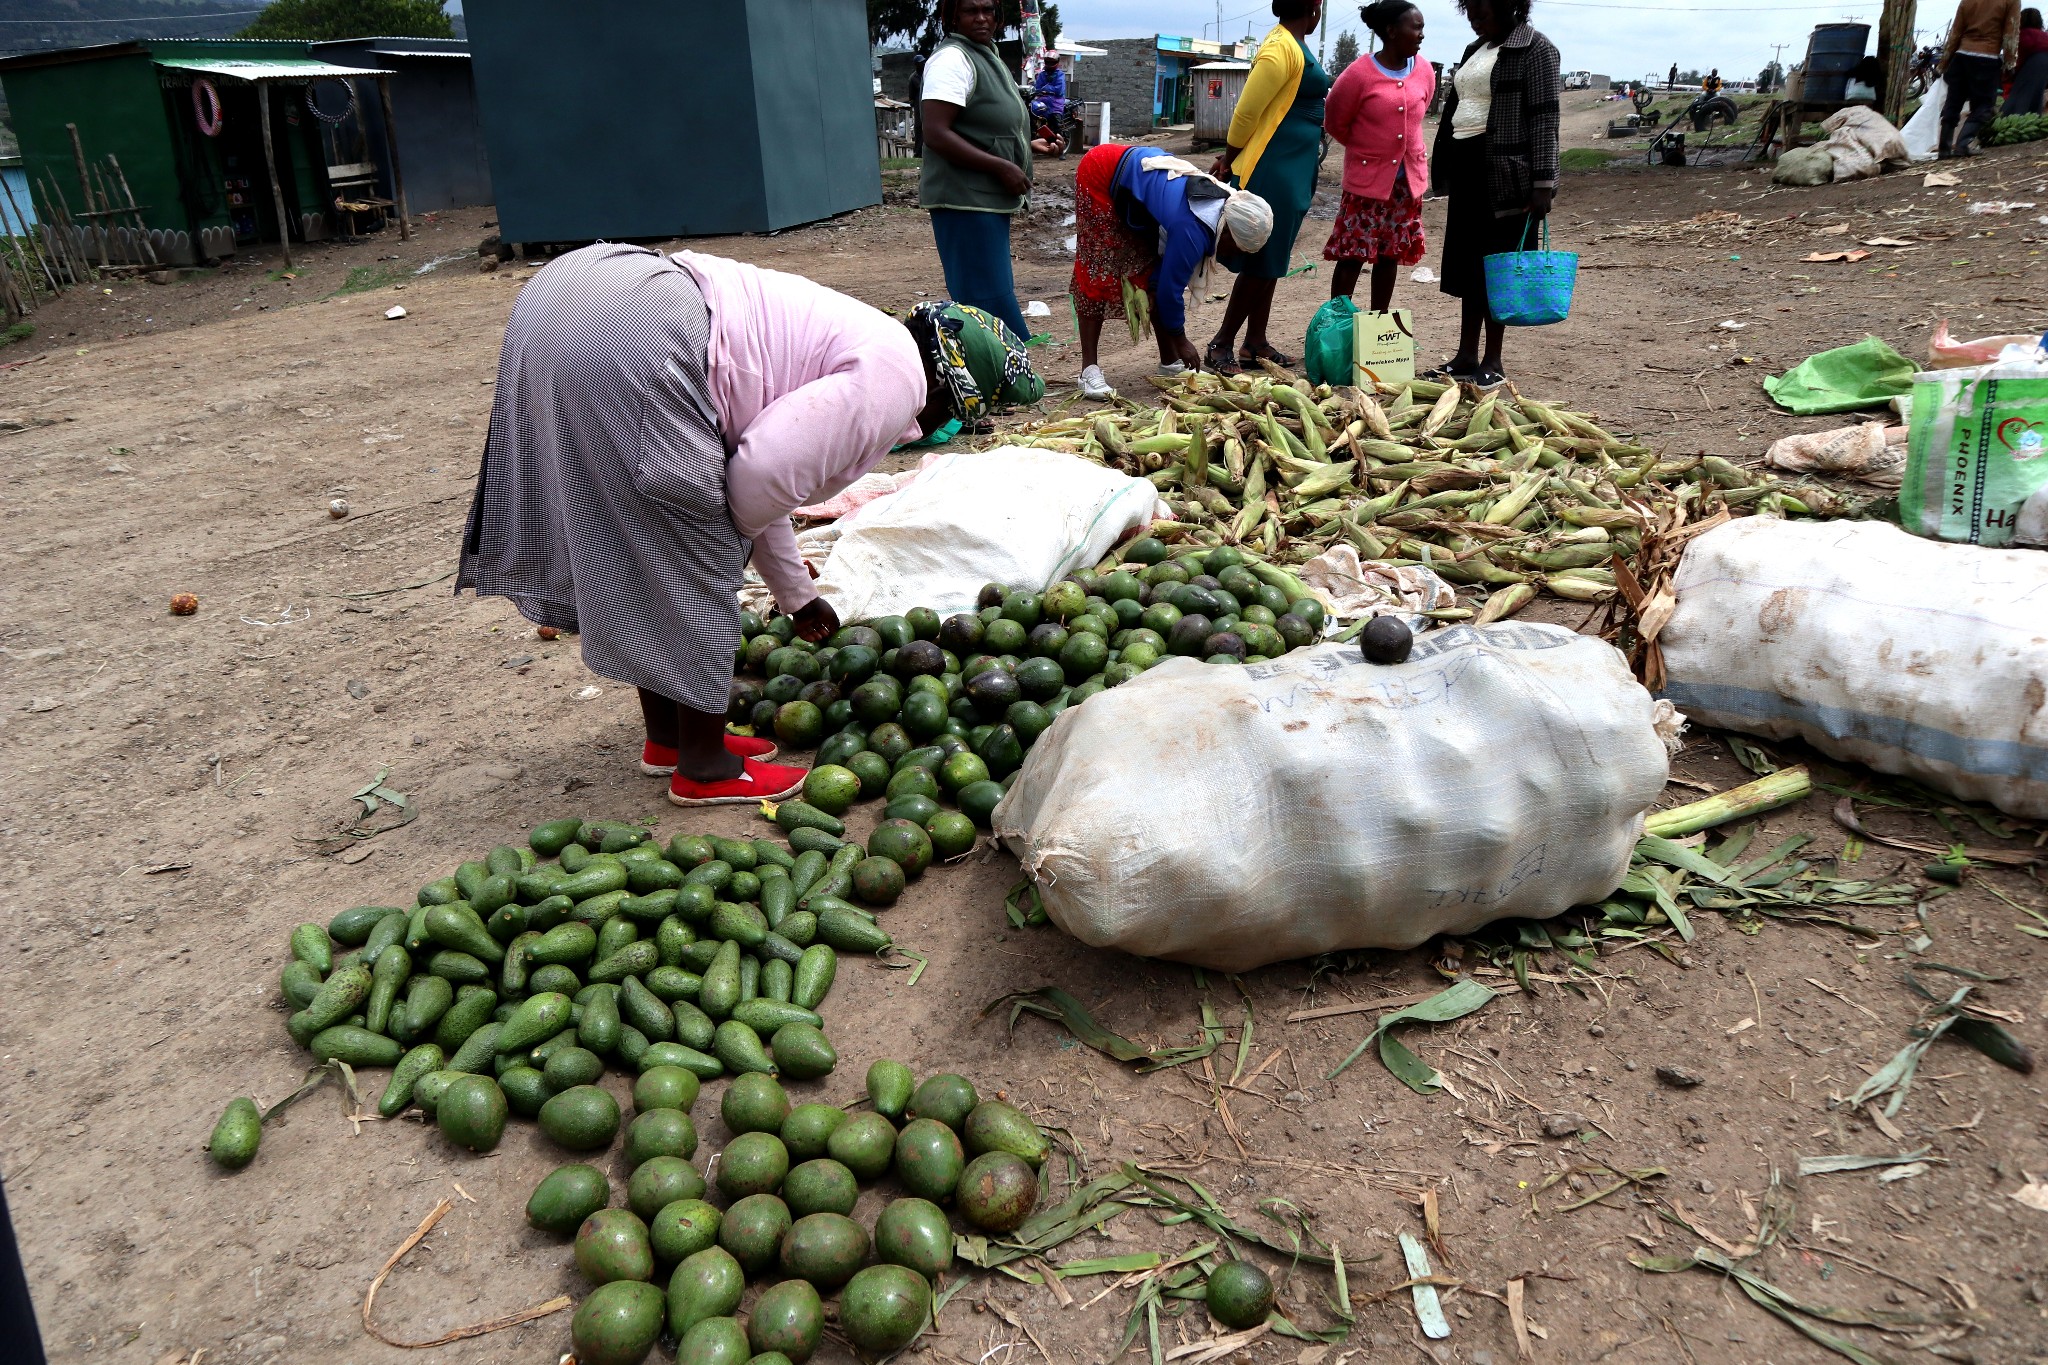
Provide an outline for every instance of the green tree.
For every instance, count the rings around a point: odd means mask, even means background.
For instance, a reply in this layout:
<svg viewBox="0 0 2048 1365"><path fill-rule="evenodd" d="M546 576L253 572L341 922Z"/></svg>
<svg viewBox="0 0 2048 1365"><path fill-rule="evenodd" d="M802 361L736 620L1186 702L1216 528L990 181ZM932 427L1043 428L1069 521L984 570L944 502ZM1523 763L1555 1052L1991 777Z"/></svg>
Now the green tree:
<svg viewBox="0 0 2048 1365"><path fill-rule="evenodd" d="M878 44L894 39L909 39L918 53L930 53L940 39L936 0L867 0L871 41ZM998 37L1015 35L1021 21L1020 0L1000 0ZM1041 7L1040 25L1045 43L1050 46L1058 37L1062 27L1057 4L1048 4Z"/></svg>
<svg viewBox="0 0 2048 1365"><path fill-rule="evenodd" d="M1360 56L1357 37L1347 28L1338 35L1335 45L1330 71L1331 75L1338 75Z"/></svg>
<svg viewBox="0 0 2048 1365"><path fill-rule="evenodd" d="M453 25L443 8L443 0L274 0L239 36L246 38L324 40L379 36L435 38L453 38Z"/></svg>

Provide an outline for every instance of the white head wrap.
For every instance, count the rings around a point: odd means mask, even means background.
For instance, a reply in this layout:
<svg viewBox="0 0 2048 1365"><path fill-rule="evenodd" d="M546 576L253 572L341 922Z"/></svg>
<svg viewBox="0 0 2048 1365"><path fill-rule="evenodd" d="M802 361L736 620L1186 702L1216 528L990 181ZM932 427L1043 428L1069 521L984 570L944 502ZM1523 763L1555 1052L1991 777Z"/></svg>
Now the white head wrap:
<svg viewBox="0 0 2048 1365"><path fill-rule="evenodd" d="M1221 218L1239 249L1250 253L1260 250L1270 238L1274 223L1271 207L1262 197L1228 185L1183 158L1163 155L1144 158L1140 168L1146 171L1165 171L1171 180L1186 176L1199 176L1227 191ZM1206 290L1213 251L1203 262L1189 283L1187 303L1191 309Z"/></svg>

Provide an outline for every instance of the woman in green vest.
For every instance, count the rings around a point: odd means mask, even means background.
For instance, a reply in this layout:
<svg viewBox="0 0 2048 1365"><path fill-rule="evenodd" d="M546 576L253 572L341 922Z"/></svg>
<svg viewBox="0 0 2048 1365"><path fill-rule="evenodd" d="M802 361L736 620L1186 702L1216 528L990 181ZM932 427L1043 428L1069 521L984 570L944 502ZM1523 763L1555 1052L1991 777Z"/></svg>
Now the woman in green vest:
<svg viewBox="0 0 2048 1365"><path fill-rule="evenodd" d="M942 0L938 16L946 36L923 68L921 106L925 152L920 166L920 206L928 210L949 296L956 301L980 308L1026 339L1031 334L1016 300L1011 260L1011 217L1025 207L1031 182L1030 112L995 47L998 0Z"/></svg>
<svg viewBox="0 0 2048 1365"><path fill-rule="evenodd" d="M1288 273L1292 249L1315 189L1322 138L1324 102L1333 82L1302 41L1321 19L1322 0L1272 0L1271 10L1279 21L1261 42L1228 129L1226 148L1211 170L1218 179L1231 178L1241 188L1264 199L1272 209L1273 229L1263 248L1255 253L1218 254L1218 261L1237 274L1220 329L1205 353L1205 367L1226 374L1264 359L1287 367L1296 362L1272 346L1266 333L1276 283ZM1234 364L1230 354L1241 326L1246 336Z"/></svg>

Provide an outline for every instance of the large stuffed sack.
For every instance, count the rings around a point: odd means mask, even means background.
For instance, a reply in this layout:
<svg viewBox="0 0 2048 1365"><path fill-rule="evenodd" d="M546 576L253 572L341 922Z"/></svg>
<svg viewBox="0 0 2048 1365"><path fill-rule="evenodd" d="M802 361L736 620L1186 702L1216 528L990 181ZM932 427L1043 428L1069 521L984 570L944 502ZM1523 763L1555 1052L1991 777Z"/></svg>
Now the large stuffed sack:
<svg viewBox="0 0 2048 1365"><path fill-rule="evenodd" d="M1338 948L1406 948L1508 917L1548 917L1609 895L1624 878L1645 814L1669 776L1658 705L1607 643L1553 626L1515 622L1481 628L1454 626L1419 638L1403 664L1368 664L1355 645L1330 643L1249 667L1172 659L1063 713L1038 741L992 822L1037 885L1050 918L1084 943L1233 972Z"/></svg>
<svg viewBox="0 0 2048 1365"><path fill-rule="evenodd" d="M1659 637L1667 676L1665 696L1698 722L1772 738L1801 738L1826 753L2025 817L2048 817L2048 554L1935 542L1878 522L1791 522L1752 516L1706 532L1688 546L1674 582L1677 607Z"/></svg>

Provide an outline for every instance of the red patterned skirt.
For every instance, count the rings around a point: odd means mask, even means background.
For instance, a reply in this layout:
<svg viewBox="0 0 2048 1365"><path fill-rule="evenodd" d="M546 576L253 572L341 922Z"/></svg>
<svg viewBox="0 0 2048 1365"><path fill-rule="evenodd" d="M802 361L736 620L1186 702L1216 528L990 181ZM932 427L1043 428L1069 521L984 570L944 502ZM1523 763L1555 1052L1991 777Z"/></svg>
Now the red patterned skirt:
<svg viewBox="0 0 2048 1365"><path fill-rule="evenodd" d="M1115 213L1111 192L1122 157L1130 148L1117 144L1102 144L1086 152L1077 168L1075 206L1077 239L1071 288L1076 313L1083 318L1124 317L1123 281L1128 279L1136 289L1148 288L1157 258L1156 243L1129 229Z"/></svg>
<svg viewBox="0 0 2048 1365"><path fill-rule="evenodd" d="M1370 199L1344 191L1334 227L1323 254L1325 260L1383 261L1394 260L1403 265L1415 265L1424 259L1426 244L1420 202L1412 196L1405 176L1397 175L1391 198L1383 200Z"/></svg>

